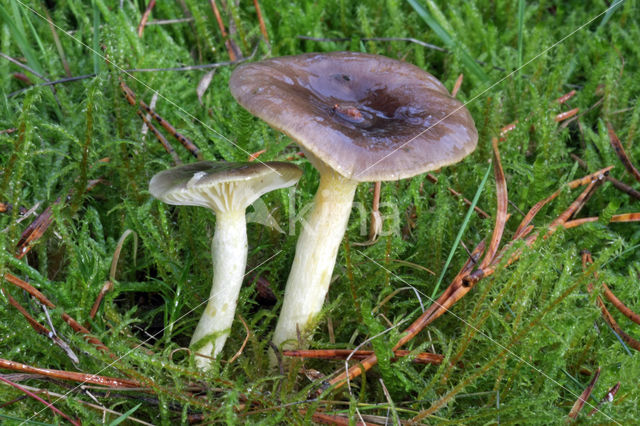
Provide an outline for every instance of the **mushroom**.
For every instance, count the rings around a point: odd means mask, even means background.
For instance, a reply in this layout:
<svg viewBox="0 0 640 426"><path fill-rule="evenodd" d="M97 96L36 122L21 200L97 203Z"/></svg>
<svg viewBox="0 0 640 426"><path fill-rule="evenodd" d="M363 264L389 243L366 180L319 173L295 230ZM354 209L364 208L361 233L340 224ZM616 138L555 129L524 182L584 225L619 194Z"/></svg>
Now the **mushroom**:
<svg viewBox="0 0 640 426"><path fill-rule="evenodd" d="M230 163L205 161L180 166L156 174L150 181L149 190L154 197L168 204L201 206L209 208L216 213L215 232L211 247L213 263L213 282L208 302L191 340L190 346L200 354L216 357L222 349L229 334L246 265L247 255L247 243L245 211L248 206L269 191L294 185L299 179L302 172L298 167L290 163L280 162L254 163ZM196 362L199 367L206 370L210 365L210 359L203 357L197 357Z"/></svg>
<svg viewBox="0 0 640 426"><path fill-rule="evenodd" d="M477 143L477 132L470 114L463 104L449 95L445 87L433 76L413 65L381 56L352 52L332 52L275 58L240 66L231 74L230 85L232 94L242 106L297 142L320 174L320 182L307 223L300 234L292 267L286 286L282 310L273 338L274 343L289 348L294 345L298 329L304 337L308 336L327 293L339 246L345 232L358 182L385 181L407 178L460 161L474 150Z"/></svg>

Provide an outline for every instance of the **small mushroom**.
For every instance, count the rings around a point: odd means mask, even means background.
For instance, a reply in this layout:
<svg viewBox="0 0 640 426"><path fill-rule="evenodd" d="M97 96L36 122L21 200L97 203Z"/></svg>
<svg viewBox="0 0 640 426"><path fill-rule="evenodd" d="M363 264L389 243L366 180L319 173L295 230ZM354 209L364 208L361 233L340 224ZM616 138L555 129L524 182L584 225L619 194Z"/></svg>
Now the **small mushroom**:
<svg viewBox="0 0 640 426"><path fill-rule="evenodd" d="M150 180L149 191L154 197L168 204L201 206L209 208L216 213L215 233L211 245L213 264L213 282L208 302L191 340L191 347L200 354L214 357L222 350L232 324L238 297L245 271L247 256L247 243L245 211L248 206L269 191L294 185L301 177L301 170L293 164L281 162L253 163L230 163L205 161L184 165L158 173ZM207 369L210 364L209 358L197 357L196 362L200 368Z"/></svg>
<svg viewBox="0 0 640 426"><path fill-rule="evenodd" d="M410 177L460 161L474 150L477 143L477 133L472 118L464 105L450 95L444 86L436 78L415 66L382 56L351 52L315 53L270 59L240 66L233 73L230 80L231 92L238 102L252 113L292 138L301 146L307 157L320 173L320 181L312 210L298 240L295 257L286 287L282 310L273 338L274 344L290 348L295 342L298 328L303 336L308 335L327 293L338 250L346 228L356 187L359 182L396 180Z"/></svg>

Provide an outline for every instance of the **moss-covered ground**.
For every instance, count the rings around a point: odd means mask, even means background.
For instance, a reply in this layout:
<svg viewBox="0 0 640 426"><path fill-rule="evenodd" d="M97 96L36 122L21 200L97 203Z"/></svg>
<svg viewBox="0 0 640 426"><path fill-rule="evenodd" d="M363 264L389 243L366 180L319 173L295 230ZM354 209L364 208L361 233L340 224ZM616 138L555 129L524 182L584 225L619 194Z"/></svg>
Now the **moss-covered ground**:
<svg viewBox="0 0 640 426"><path fill-rule="evenodd" d="M37 393L66 415L88 424L144 421L152 424L205 423L297 424L321 421L320 414L373 423L417 422L468 424L562 424L599 367L600 376L578 422L636 424L640 415L640 356L604 321L596 300L603 281L633 310L640 311L640 224L609 222L613 215L640 211L640 202L605 181L576 215L600 220L556 233L524 250L517 262L480 281L461 301L417 336L404 349L445 355L441 366L389 361L390 349L406 327L454 277L479 240L490 238L496 214L496 188L493 174L481 185L492 158L491 141L505 124L518 123L499 145L511 204L504 239L509 241L526 211L567 182L612 164L611 175L638 191L640 186L612 150L606 123L610 123L632 162L640 165L640 5L638 1L430 1L260 0L259 4L270 43L264 42L254 1L217 2L225 27L240 54L250 60L315 51L352 50L380 54L413 63L436 76L451 90L461 73L464 77L457 97L467 103L479 132L478 149L460 164L437 171L436 185L425 176L382 184L383 235L372 245L357 246L366 239L374 184L360 184L331 287L311 348L375 349L380 364L346 388L315 396L326 376L345 366L334 360L293 361L284 375L269 368L267 353L301 224L294 220L316 191L318 175L291 140L240 108L229 92L230 58L209 1L158 1L140 38L137 29L148 2L140 0L0 0L0 208L0 275L13 274L41 291L56 307L45 309L25 292L3 278L0 299L0 358L38 367L138 380L151 390L111 389L0 369L0 419L10 423L59 424L67 421L14 385L60 394ZM147 104L157 95L155 110L198 146L207 160L246 161L248 154L263 150L261 161L293 159L305 172L295 191L272 192L262 198L284 233L258 223L249 223L249 275L242 290L235 325L223 353L210 372L200 374L186 349L211 284L210 244L215 217L203 208L166 206L147 193L149 178L174 163L150 131L143 135L142 122L121 93L122 80ZM565 190L536 216L533 223L540 233L577 197L581 189ZM22 258L17 251L23 231L49 207L51 223ZM38 334L10 302L10 297L69 346L78 362L46 335ZM66 312L105 344L113 358L83 338L61 318ZM471 200L480 188L477 206L492 217L466 216L469 206L449 193L449 187ZM605 302L623 331L640 337L640 328ZM113 284L92 320L89 311L110 276ZM592 416L588 413L619 382L619 391ZM195 160L176 140L170 139L183 163ZM581 251L590 250L595 264L584 274ZM199 99L197 87L212 69L211 81ZM556 122L557 114L579 108L574 118ZM222 64L216 68L168 70L202 64ZM256 282L270 286L274 298L264 297ZM42 83L79 76L87 77L50 86ZM576 94L563 104L556 100L574 89ZM114 254L121 249L113 274ZM454 244L462 226L461 244Z"/></svg>

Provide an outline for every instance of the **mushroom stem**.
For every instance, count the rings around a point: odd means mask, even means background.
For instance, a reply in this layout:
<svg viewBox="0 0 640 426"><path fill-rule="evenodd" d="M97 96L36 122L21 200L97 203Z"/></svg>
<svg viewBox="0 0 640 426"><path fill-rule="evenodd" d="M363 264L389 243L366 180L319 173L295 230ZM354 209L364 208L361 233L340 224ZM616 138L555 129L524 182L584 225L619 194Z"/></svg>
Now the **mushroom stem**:
<svg viewBox="0 0 640 426"><path fill-rule="evenodd" d="M229 334L234 317L237 301L245 271L247 256L247 247L246 222L244 209L239 211L216 212L215 234L212 240L211 248L213 263L213 282L207 305L201 317L191 340L190 347L199 354L216 357L222 349ZM199 368L207 370L210 365L210 359L196 355L196 363Z"/></svg>
<svg viewBox="0 0 640 426"><path fill-rule="evenodd" d="M323 168L318 189L314 198L312 211L302 229L297 243L295 256L286 286L283 305L272 341L278 346L284 344L284 348L289 349L297 346L297 335L298 329L303 338L308 337L314 324L314 320L321 309L329 287L339 247L344 235L350 214L356 187L358 182L346 178L328 168Z"/></svg>

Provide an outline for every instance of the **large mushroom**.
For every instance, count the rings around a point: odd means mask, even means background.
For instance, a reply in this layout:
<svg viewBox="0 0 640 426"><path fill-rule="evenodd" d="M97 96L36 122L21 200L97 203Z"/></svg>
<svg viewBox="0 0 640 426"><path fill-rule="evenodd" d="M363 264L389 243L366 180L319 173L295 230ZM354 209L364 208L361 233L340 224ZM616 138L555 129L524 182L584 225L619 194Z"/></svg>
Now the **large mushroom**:
<svg viewBox="0 0 640 426"><path fill-rule="evenodd" d="M435 77L413 65L381 56L352 52L332 52L275 58L240 66L231 74L230 85L232 94L242 106L297 142L321 175L312 210L300 234L292 267L286 286L282 310L273 338L274 344L294 347L298 329L303 337L308 335L327 293L339 246L345 232L356 187L359 182L396 180L410 177L460 161L474 150L477 143L477 132L470 114L463 104L449 95L448 91Z"/></svg>
<svg viewBox="0 0 640 426"><path fill-rule="evenodd" d="M166 203L176 205L187 205L207 207L216 213L215 232L211 247L213 263L213 282L207 305L192 337L190 345L198 354L215 357L222 349L229 333L233 320L238 297L245 271L247 256L247 243L245 209L264 194L273 190L294 185L301 177L301 170L293 164L281 162L253 163L229 163L204 161L181 166L158 173L150 180L149 191L153 196ZM210 360L205 357L196 357L196 363L200 368L207 369L210 365Z"/></svg>

